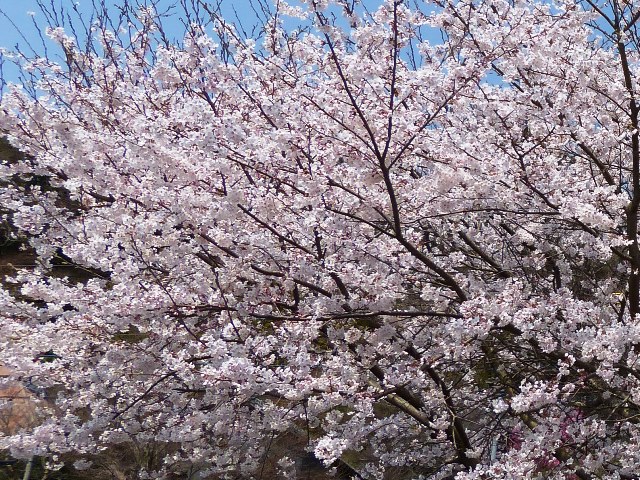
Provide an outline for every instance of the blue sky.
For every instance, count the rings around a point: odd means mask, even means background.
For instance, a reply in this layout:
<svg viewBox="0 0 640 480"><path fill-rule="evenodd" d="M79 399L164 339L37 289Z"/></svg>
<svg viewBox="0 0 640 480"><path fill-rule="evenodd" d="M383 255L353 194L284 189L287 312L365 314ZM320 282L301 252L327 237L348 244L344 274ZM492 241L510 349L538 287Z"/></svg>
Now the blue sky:
<svg viewBox="0 0 640 480"><path fill-rule="evenodd" d="M35 0L0 0L0 9L7 15L0 15L0 47L11 48L17 43L23 43L23 41L13 25L12 22L18 27L25 30L27 33L31 33L32 26L30 17L26 12L37 10L37 5Z"/></svg>
<svg viewBox="0 0 640 480"><path fill-rule="evenodd" d="M30 56L34 54L29 49L30 43L40 56L44 53L39 31L44 29L47 25L47 19L38 6L38 0L0 0L0 48L12 50L17 46ZM258 23L254 7L259 8L259 0L222 0L222 14L229 20L235 22L238 18L251 35L250 27ZM172 5L179 4L175 9L176 14L163 20L165 30L169 37L182 39L182 26L180 22L180 13L179 0L128 0L133 4L143 4L148 1L158 2L157 10L161 12ZM94 1L90 0L40 0L47 6L52 5L59 12L63 9L67 10L74 19L78 16L73 12L74 4L86 20L90 19ZM18 71L15 65L5 62L0 73L2 79L9 82L18 80ZM381 0L364 0L363 3L369 11L373 11L381 4ZM112 7L123 4L125 0L105 0L107 6ZM216 4L219 0L209 0L209 4ZM289 0L290 4L295 5L297 0ZM292 19L292 28L298 21ZM264 0L263 3L272 3L272 0ZM93 0L98 4L102 0ZM58 53L55 46L52 51ZM41 27L37 28L34 22Z"/></svg>
<svg viewBox="0 0 640 480"><path fill-rule="evenodd" d="M25 43L16 29L23 31L26 37L31 40L36 32L33 23L34 19L40 22L45 22L45 18L40 12L37 0L0 0L0 47L9 48L13 47L18 43ZM235 10L243 21L252 21L255 17L250 0L229 0L223 3L223 11L228 17L232 17ZM69 10L76 4L79 11L88 17L92 9L92 0L53 0L54 6L59 10L63 8ZM177 0L160 0L159 5L164 8L179 2ZM124 2L117 0L106 0L107 5L118 5ZM30 16L27 12L36 12L35 17ZM52 0L43 0L46 5L50 4Z"/></svg>
<svg viewBox="0 0 640 480"><path fill-rule="evenodd" d="M28 44L32 45L40 54L42 49L42 43L34 21L43 29L47 24L46 18L40 11L37 0L0 0L0 48L14 50L17 44L22 51L29 51ZM256 24L256 16L249 0L229 0L223 3L223 12L229 20L235 19L236 13L239 19L248 25ZM43 0L45 5L53 4L57 10L66 9L75 17L72 7L75 3L79 11L88 19L93 8L91 0ZM179 16L175 15L165 22L169 36L181 37L181 25ZM17 78L17 70L13 66L5 64L2 73L5 80L14 82ZM160 10L177 3L177 0L159 0ZM122 0L106 0L107 5L111 6L122 4ZM180 12L178 7L175 12Z"/></svg>

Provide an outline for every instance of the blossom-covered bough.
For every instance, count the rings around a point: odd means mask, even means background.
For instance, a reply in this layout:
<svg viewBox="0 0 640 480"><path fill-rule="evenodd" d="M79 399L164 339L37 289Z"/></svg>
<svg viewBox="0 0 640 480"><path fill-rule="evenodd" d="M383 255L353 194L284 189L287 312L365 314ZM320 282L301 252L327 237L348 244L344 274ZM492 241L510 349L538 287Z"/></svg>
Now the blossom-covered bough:
<svg viewBox="0 0 640 480"><path fill-rule="evenodd" d="M278 1L255 42L245 36L207 2L184 2L187 33L180 43L169 42L156 9L131 7L111 16L99 11L83 38L54 24L47 32L64 54L59 58L20 58L25 85L5 88L0 107L0 128L26 159L2 168L2 199L12 224L27 235L38 256L37 268L16 270L0 291L0 362L42 388L56 388L52 414L36 429L0 440L16 456L74 454L85 468L106 449L128 442L166 445L161 460L138 471L139 478L162 478L197 471L202 478L300 477L300 464L287 451L286 438L295 438L328 467L346 466L355 478L562 479L636 478L640 457L640 252L638 237L640 189L638 4L631 1L460 0L429 5L389 0L373 7L350 1L308 1L293 5ZM60 275L51 265L61 259L87 271L85 280ZM39 352L55 352L54 361L39 361Z"/></svg>

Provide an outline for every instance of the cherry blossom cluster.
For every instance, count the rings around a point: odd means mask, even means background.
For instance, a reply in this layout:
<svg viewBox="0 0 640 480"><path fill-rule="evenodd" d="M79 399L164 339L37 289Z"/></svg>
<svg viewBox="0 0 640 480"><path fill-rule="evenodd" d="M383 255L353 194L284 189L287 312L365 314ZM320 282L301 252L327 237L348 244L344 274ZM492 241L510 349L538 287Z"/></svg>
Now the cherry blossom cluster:
<svg viewBox="0 0 640 480"><path fill-rule="evenodd" d="M129 12L125 29L103 17L89 29L91 48L57 24L45 32L64 54L60 58L17 58L28 82L7 87L0 104L0 127L25 160L0 166L0 202L9 209L6 219L26 236L38 259L33 268L17 268L0 289L0 363L52 394L47 417L34 429L0 439L16 457L75 455L77 468L90 469L100 453L123 444L162 445L160 459L139 469L138 478L163 478L198 470L202 478L302 478L300 463L288 453L287 442L297 442L327 467L359 478L500 479L527 478L634 479L640 459L640 249L637 232L640 202L639 4L631 1L452 0L416 6L405 0L385 0L371 9L357 1L313 0L288 4L278 1L258 37L248 38L204 1L190 16L182 42L167 41L160 14L150 9ZM42 352L53 352L54 361L41 361Z"/></svg>

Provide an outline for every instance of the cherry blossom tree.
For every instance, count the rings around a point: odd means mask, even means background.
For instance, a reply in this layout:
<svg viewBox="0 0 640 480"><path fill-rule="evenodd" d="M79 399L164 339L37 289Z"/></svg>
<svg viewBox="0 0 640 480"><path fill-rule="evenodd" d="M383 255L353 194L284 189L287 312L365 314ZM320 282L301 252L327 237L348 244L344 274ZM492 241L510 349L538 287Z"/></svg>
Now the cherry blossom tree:
<svg viewBox="0 0 640 480"><path fill-rule="evenodd" d="M160 462L137 472L138 478L168 478L197 471L201 478L302 477L299 461L287 452L286 441L294 438L327 467L349 478L508 479L518 478L635 479L640 465L640 247L638 237L640 181L638 4L632 1L452 0L427 4L387 0L375 6L342 0L310 0L290 5L281 0L263 10L265 25L252 39L206 2L183 2L184 40L170 41L157 8L127 5L119 13L99 10L83 35L62 27L52 14L47 35L60 46L60 58L17 55L24 82L6 87L0 106L0 129L26 157L0 169L5 219L26 234L38 258L35 269L16 269L0 291L0 362L42 389L55 389L50 414L37 428L1 439L15 457L79 455L78 468L86 468L103 450L127 443L162 445ZM87 272L83 279L55 272L61 262Z"/></svg>

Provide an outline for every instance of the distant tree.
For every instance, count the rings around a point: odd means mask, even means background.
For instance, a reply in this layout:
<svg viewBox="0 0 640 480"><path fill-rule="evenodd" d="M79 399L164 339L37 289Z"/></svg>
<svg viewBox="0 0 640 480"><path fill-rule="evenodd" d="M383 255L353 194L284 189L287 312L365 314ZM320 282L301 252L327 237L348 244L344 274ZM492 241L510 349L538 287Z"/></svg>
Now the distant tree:
<svg viewBox="0 0 640 480"><path fill-rule="evenodd" d="M7 218L10 211L0 206L0 213L5 217L0 220L0 254L8 249L14 249L18 243L15 230L11 225ZM20 152L11 146L4 138L0 138L0 157L3 161L3 163L13 163L17 161L21 158Z"/></svg>
<svg viewBox="0 0 640 480"><path fill-rule="evenodd" d="M129 442L166 445L138 478L183 478L196 471L201 478L268 478L277 469L285 479L301 476L301 463L282 447L287 438L299 438L326 467L340 467L356 478L503 479L525 478L636 479L640 460L640 247L638 241L640 162L638 83L640 72L637 2L464 0L431 4L389 0L372 9L355 1L306 0L299 6L263 4L264 27L252 40L205 1L183 2L184 41L171 42L155 8L126 6L115 15L100 9L80 37L55 24L45 32L64 50L60 59L14 57L22 66L24 86L7 86L0 105L0 129L27 157L1 167L1 201L39 256L36 266L6 278L0 297L0 361L42 389L56 387L55 412L33 430L0 440L15 456L75 454L90 460L105 449ZM50 275L56 257L88 272L84 279ZM20 181L38 175L44 183Z"/></svg>

